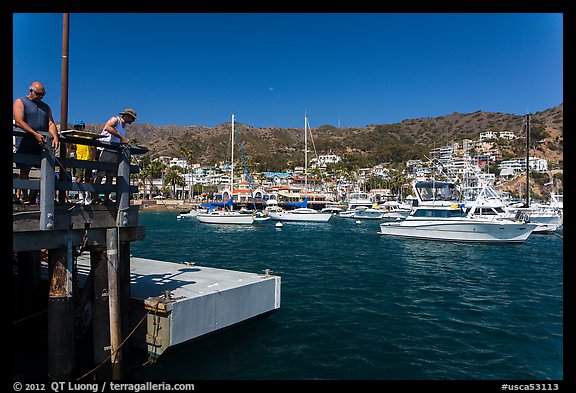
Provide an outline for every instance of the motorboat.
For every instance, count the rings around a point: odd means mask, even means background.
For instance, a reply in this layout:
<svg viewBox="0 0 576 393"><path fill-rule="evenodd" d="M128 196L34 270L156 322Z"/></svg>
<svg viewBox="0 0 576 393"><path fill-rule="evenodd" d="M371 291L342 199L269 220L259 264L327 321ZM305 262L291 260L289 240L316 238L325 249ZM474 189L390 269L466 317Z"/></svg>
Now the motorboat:
<svg viewBox="0 0 576 393"><path fill-rule="evenodd" d="M383 215L383 211L377 208L370 207L364 206L359 206L354 209L354 213L351 218L358 219L382 219Z"/></svg>
<svg viewBox="0 0 576 393"><path fill-rule="evenodd" d="M195 217L198 215L199 211L195 209L191 209L189 210L180 212L177 217L179 219L189 217Z"/></svg>
<svg viewBox="0 0 576 393"><path fill-rule="evenodd" d="M332 213L321 213L314 209L308 208L297 208L292 210L285 210L273 212L269 213L271 220L275 221L308 222L313 222L324 223L329 222L332 217Z"/></svg>
<svg viewBox="0 0 576 393"><path fill-rule="evenodd" d="M473 214L477 207L473 207L467 212L464 204L458 202L455 184L450 182L430 181L418 181L412 184L418 198L418 202L409 215L403 220L395 222L384 222L380 224L380 230L379 234L383 235L407 238L447 241L491 243L523 243L536 228L537 224L518 220L489 218Z"/></svg>
<svg viewBox="0 0 576 393"><path fill-rule="evenodd" d="M336 202L327 202L325 206L325 207L320 210L321 213L330 213L336 215L340 214L343 210Z"/></svg>
<svg viewBox="0 0 576 393"><path fill-rule="evenodd" d="M235 211L212 210L210 211L197 214L196 219L200 222L208 224L253 224L254 220L254 215L246 213L242 213Z"/></svg>
<svg viewBox="0 0 576 393"><path fill-rule="evenodd" d="M374 203L372 201L369 197L368 193L359 191L360 190L356 189L350 194L348 201L348 210L355 210L358 206L372 207Z"/></svg>
<svg viewBox="0 0 576 393"><path fill-rule="evenodd" d="M412 209L410 205L401 203L396 201L386 201L386 202L379 204L379 208L382 212L382 219L387 220L402 220L406 218L410 213Z"/></svg>

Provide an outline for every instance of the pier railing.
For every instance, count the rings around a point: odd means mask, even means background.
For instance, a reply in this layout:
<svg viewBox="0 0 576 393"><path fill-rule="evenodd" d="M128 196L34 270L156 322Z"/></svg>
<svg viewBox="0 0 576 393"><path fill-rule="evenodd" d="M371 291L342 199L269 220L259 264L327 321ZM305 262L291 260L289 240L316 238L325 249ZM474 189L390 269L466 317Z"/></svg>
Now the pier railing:
<svg viewBox="0 0 576 393"><path fill-rule="evenodd" d="M146 147L132 146L123 144L100 141L96 139L60 134L59 139L61 143L103 147L107 149L118 151L119 159L117 164L62 157L56 157L52 147L53 136L48 132L38 131L47 139L40 156L31 154L13 153L13 164L27 164L40 169L40 179L13 179L13 189L30 190L39 190L40 215L39 230L44 231L53 231L55 214L54 209L56 193L68 191L92 192L96 195L100 193L116 193L116 206L121 211L125 211L129 206L130 195L138 192L138 187L130 185L130 173L138 173L138 166L130 164L132 154L144 154L149 151ZM72 177L68 171L69 168L76 168L112 171L116 178L116 184L104 184L82 183L72 181ZM13 136L20 137L27 135L25 131L13 125ZM119 214L117 225L122 228L128 224ZM58 172L58 179L55 178Z"/></svg>

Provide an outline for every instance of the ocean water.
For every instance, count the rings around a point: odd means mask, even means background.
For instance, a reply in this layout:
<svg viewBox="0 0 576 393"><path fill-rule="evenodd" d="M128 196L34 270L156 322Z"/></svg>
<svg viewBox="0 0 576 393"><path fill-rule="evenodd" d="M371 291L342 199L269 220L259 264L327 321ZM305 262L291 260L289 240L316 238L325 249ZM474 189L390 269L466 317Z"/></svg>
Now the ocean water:
<svg viewBox="0 0 576 393"><path fill-rule="evenodd" d="M541 380L563 380L563 233L530 236L524 244L470 244L400 239L378 235L378 222L368 220L357 226L355 220L338 218L327 224L286 223L278 230L271 221L249 226L225 226L202 224L192 218L176 219L177 213L143 211L140 215L140 224L146 227L146 239L131 244L131 252L134 256L176 262L194 262L199 265L258 273L270 269L282 279L281 308L268 316L174 349L162 355L155 364L132 367L125 379L168 380Z"/></svg>

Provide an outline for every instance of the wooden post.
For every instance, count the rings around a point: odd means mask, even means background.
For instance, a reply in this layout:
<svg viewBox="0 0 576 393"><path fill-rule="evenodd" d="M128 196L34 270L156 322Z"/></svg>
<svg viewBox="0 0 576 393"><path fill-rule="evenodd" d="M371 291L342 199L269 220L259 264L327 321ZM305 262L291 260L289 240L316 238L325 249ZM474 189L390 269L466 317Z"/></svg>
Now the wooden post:
<svg viewBox="0 0 576 393"><path fill-rule="evenodd" d="M116 380L120 378L120 368L122 359L120 345L122 340L120 312L119 281L119 260L118 256L119 252L118 232L118 228L108 228L106 234L108 277L108 286L110 326L110 350L113 355L111 359L112 371L112 379Z"/></svg>
<svg viewBox="0 0 576 393"><path fill-rule="evenodd" d="M119 283L121 331L123 338L127 338L132 328L130 321L130 304L131 300L130 281L130 242L126 241L121 241L120 244L119 267ZM123 351L122 355L124 363L126 363L130 360L126 357L129 355L129 351Z"/></svg>
<svg viewBox="0 0 576 393"><path fill-rule="evenodd" d="M75 367L74 338L74 321L75 315L72 294L72 286L70 262L71 256L66 248L49 249L49 285L48 308L48 376L52 379L59 379L71 376Z"/></svg>
<svg viewBox="0 0 576 393"><path fill-rule="evenodd" d="M92 305L93 327L93 355L95 365L99 365L107 359L109 355L110 337L108 304L108 270L105 252L106 246L92 246L90 251L91 269L93 276L93 298ZM104 367L100 372L104 377L108 371Z"/></svg>

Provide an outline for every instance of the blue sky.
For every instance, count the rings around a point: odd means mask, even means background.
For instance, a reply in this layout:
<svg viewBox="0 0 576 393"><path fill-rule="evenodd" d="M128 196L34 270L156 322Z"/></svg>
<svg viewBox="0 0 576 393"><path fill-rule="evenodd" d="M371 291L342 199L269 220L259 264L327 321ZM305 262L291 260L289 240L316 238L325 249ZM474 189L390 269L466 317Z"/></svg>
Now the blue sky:
<svg viewBox="0 0 576 393"><path fill-rule="evenodd" d="M71 13L70 17L68 121L82 119L88 123L102 123L126 107L133 107L138 113L139 123L213 126L228 122L233 112L238 122L258 127L303 127L305 111L312 128L326 124L347 127L395 123L409 118L436 117L456 112L469 113L478 110L522 114L545 110L563 102L563 15L559 13L449 13L445 14L345 13L251 13L239 14ZM53 108L55 120L60 121L62 33L62 14L39 13L29 14L15 13L13 17L13 99L26 95L30 82L37 80L44 83L48 93L44 100ZM28 26L42 26L41 34Z"/></svg>

